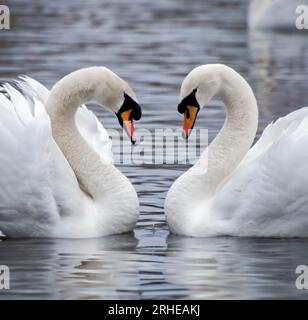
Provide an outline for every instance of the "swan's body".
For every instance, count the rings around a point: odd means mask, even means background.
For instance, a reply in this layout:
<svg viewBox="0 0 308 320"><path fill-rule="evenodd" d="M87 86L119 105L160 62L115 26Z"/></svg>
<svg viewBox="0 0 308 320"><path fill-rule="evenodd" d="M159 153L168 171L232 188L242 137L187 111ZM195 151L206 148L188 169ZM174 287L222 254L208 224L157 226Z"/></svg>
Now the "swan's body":
<svg viewBox="0 0 308 320"><path fill-rule="evenodd" d="M181 94L182 102L196 88L196 102L202 107L215 95L222 99L226 107L227 115L223 128L207 149L203 153L197 163L174 182L167 195L165 206L166 217L170 227L174 233L190 236L216 236L220 235L274 237L308 237L308 194L307 190L308 178L308 108L299 109L269 125L264 131L258 142L249 150L254 140L258 121L258 110L254 94L246 81L232 69L223 65L207 65L196 68L187 76L182 85ZM185 112L183 102L179 106L179 110Z"/></svg>
<svg viewBox="0 0 308 320"><path fill-rule="evenodd" d="M74 238L95 237L130 231L134 226L138 217L139 205L135 190L126 177L114 167L111 151L111 142L105 130L93 114L85 106L78 108L84 103L93 99L111 111L117 112L124 100L124 93L135 96L127 84L108 69L101 67L92 67L73 72L58 82L50 92L39 83L29 78L23 78L15 83L18 90L7 84L3 86L0 97L0 230L8 237L65 237Z"/></svg>
<svg viewBox="0 0 308 320"><path fill-rule="evenodd" d="M296 20L301 12L300 10L297 14L296 10L298 6L308 5L308 0L251 0L250 5L248 19L248 23L250 28L255 29L273 30L282 31L288 31L286 32L296 31Z"/></svg>

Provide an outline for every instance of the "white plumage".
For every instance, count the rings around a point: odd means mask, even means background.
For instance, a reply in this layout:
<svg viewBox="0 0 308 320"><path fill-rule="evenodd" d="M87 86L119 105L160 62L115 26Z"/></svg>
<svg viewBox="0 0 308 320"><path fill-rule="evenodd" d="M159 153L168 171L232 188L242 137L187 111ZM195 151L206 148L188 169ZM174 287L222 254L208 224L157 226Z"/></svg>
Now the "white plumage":
<svg viewBox="0 0 308 320"><path fill-rule="evenodd" d="M258 142L249 151L254 135L257 122L257 107L253 93L246 81L232 69L222 65L207 65L195 69L187 77L190 81L184 80L182 89L189 93L192 88L186 86L191 82L198 85L199 99L208 102L216 94L224 101L227 111L227 117L223 129L201 157L199 163L178 178L168 192L165 207L168 222L173 232L191 236L216 236L220 235L270 237L308 237L308 195L307 191L308 179L308 107L297 110L269 125L264 131ZM209 168L200 171L200 164L207 162Z"/></svg>
<svg viewBox="0 0 308 320"><path fill-rule="evenodd" d="M113 182L106 178L105 183L110 190L110 194L105 192L101 198L93 198L81 190L75 174L53 137L49 116L45 108L46 101L49 96L49 92L43 85L28 77L20 77L13 86L9 84L3 84L0 96L0 230L9 237L68 237L72 238L93 237L124 232L132 229L138 217L138 203L136 193L129 182L113 165L111 142L106 131L93 113L83 106L77 110L75 118L77 128L84 140L90 147L94 154L98 155L102 165L116 177ZM125 211L114 212L112 202L116 196L122 196L132 203ZM77 154L76 157L82 159L83 154ZM123 182L123 190L118 190ZM84 75L89 72L84 68ZM114 186L117 180L121 182ZM103 182L105 177L100 177Z"/></svg>
<svg viewBox="0 0 308 320"><path fill-rule="evenodd" d="M307 192L308 176L308 156L306 151L308 147L308 107L293 112L285 117L278 119L275 123L268 126L257 143L249 152L218 192L212 205L214 221L220 220L218 232L224 234L246 236L281 237L308 237L308 196Z"/></svg>

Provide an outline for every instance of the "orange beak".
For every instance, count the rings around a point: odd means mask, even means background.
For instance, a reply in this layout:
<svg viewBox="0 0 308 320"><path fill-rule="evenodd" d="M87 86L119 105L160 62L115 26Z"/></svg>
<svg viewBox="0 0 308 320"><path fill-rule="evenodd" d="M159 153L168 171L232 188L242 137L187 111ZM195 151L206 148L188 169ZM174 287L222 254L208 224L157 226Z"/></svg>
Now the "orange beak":
<svg viewBox="0 0 308 320"><path fill-rule="evenodd" d="M133 109L130 109L130 110L122 112L120 115L121 118L123 122L123 127L127 133L129 137L130 138L132 143L134 144L136 143L136 139L134 133L134 129L133 120L130 119L130 115Z"/></svg>
<svg viewBox="0 0 308 320"><path fill-rule="evenodd" d="M194 126L199 109L200 108L198 108L194 106L187 106L187 108L184 113L183 133L183 135L184 139L188 139L189 136Z"/></svg>

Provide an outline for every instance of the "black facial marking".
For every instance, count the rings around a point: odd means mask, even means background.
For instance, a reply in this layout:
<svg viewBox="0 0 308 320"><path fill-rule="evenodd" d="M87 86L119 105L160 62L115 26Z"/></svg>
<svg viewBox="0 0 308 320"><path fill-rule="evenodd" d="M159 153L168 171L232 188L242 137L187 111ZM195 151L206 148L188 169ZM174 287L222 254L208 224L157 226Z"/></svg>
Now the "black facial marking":
<svg viewBox="0 0 308 320"><path fill-rule="evenodd" d="M198 102L196 98L196 95L197 89L194 89L189 95L182 100L178 106L178 112L182 114L186 111L188 111L187 106L193 106L199 109L200 107Z"/></svg>
<svg viewBox="0 0 308 320"><path fill-rule="evenodd" d="M130 120L138 120L141 118L142 114L141 108L137 102L133 100L130 96L125 93L124 94L124 101L120 109L119 110L116 114L118 118L120 125L123 126L123 121L121 117L121 114L124 112L132 109L132 111L130 114Z"/></svg>

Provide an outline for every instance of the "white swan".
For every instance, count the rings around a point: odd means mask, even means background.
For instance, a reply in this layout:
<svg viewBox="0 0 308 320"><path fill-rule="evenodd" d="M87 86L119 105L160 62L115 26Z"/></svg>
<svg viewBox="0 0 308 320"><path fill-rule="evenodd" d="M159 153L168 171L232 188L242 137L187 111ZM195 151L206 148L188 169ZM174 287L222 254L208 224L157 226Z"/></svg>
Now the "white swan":
<svg viewBox="0 0 308 320"><path fill-rule="evenodd" d="M202 155L196 164L176 180L168 192L165 203L165 213L171 230L175 233L190 236L215 236L220 235L274 237L308 237L308 195L307 191L308 179L308 108L299 109L269 125L264 131L258 142L249 151L254 139L258 122L258 108L252 89L246 81L234 70L224 65L203 65L190 72L183 82L181 90L181 102L178 107L179 112L184 114L184 135L188 136L200 108L207 104L215 94L225 103L227 115L223 128Z"/></svg>
<svg viewBox="0 0 308 320"><path fill-rule="evenodd" d="M50 92L40 84L31 78L23 77L12 86L4 83L0 97L0 229L8 237L57 237L76 238L95 237L125 232L133 228L138 217L139 203L135 190L129 181L113 164L110 147L111 143L105 130L92 112L88 111L86 107L79 108L82 104L93 100L108 110L117 114L121 125L125 126L133 141L133 119L139 120L142 111L136 101L135 95L127 83L105 67L91 67L76 71L66 76L55 85Z"/></svg>
<svg viewBox="0 0 308 320"><path fill-rule="evenodd" d="M279 30L288 32L292 31L296 31L296 21L299 15L301 20L304 18L306 13L303 14L302 11L305 5L308 6L308 1L306 0L251 0L249 9L248 20L249 27L253 29L275 30L279 31Z"/></svg>

